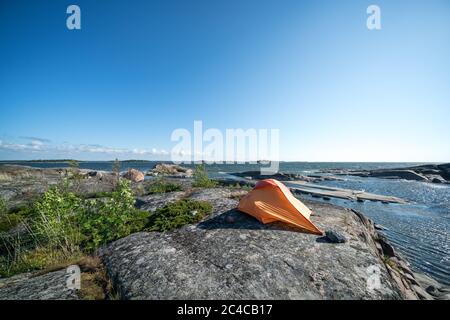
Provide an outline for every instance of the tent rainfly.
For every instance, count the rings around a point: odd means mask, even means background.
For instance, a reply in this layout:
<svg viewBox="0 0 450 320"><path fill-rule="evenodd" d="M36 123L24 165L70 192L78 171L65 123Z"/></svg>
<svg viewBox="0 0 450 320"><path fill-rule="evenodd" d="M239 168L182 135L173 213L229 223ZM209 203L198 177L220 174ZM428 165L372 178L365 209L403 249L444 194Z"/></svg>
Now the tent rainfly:
<svg viewBox="0 0 450 320"><path fill-rule="evenodd" d="M316 227L310 220L311 210L298 200L284 184L274 179L266 179L258 182L252 191L240 200L238 207L239 210L253 216L261 222L265 224L277 221L281 221L297 227L306 232L323 236L323 232Z"/></svg>

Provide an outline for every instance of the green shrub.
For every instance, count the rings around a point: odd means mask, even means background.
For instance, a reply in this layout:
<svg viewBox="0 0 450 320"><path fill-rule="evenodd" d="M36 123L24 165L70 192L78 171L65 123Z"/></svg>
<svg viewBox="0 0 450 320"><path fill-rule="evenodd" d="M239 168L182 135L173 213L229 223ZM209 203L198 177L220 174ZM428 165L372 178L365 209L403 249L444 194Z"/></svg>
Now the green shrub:
<svg viewBox="0 0 450 320"><path fill-rule="evenodd" d="M5 212L7 213L0 214L0 232L8 231L16 226L20 223L33 216L35 212L33 206L23 206L25 207L16 208ZM0 244L0 252L1 250L1 242Z"/></svg>
<svg viewBox="0 0 450 320"><path fill-rule="evenodd" d="M12 213L13 214L0 214L0 233L8 231L19 224L22 220L22 218L20 215Z"/></svg>
<svg viewBox="0 0 450 320"><path fill-rule="evenodd" d="M8 217L18 216L14 219L24 219L24 232L11 234L0 234L0 275L9 276L18 273L46 268L72 260L86 252L90 252L102 245L141 230L147 225L149 212L139 210L134 207L135 199L128 180L120 180L116 190L108 194L109 198L101 199L83 199L68 191L56 187L48 190L32 208L21 209L15 213L8 213ZM12 222L8 220L8 227Z"/></svg>
<svg viewBox="0 0 450 320"><path fill-rule="evenodd" d="M8 213L6 201L2 198L0 196L0 233L3 232L7 231L14 227L21 222L22 219L20 215L13 213L10 214Z"/></svg>
<svg viewBox="0 0 450 320"><path fill-rule="evenodd" d="M198 222L208 215L212 212L212 205L205 201L198 201L190 199L185 199L170 203L161 208L157 209L151 216L150 214L147 230L150 231L167 231L175 229L187 224Z"/></svg>
<svg viewBox="0 0 450 320"><path fill-rule="evenodd" d="M68 160L67 163L70 168L74 169L78 169L80 165L79 161L72 159L70 160Z"/></svg>
<svg viewBox="0 0 450 320"><path fill-rule="evenodd" d="M195 169L193 176L194 179L193 184L194 187L198 187L211 188L217 186L217 182L209 178L207 171L204 165L197 165Z"/></svg>
<svg viewBox="0 0 450 320"><path fill-rule="evenodd" d="M79 185L81 182L85 177L79 170L80 165L79 161L75 160L68 160L67 163L69 167L68 177L69 179L74 181L75 185L72 187L75 187L78 191Z"/></svg>
<svg viewBox="0 0 450 320"><path fill-rule="evenodd" d="M105 198L112 197L112 192L102 191L98 191L100 192L97 192L89 194L86 195L85 198L92 199Z"/></svg>
<svg viewBox="0 0 450 320"><path fill-rule="evenodd" d="M15 214L19 215L23 218L33 217L31 216L35 215L35 209L33 205L29 205L28 204L17 207L16 207L8 211L8 214Z"/></svg>
<svg viewBox="0 0 450 320"><path fill-rule="evenodd" d="M121 166L121 162L116 158L113 163L112 166L112 172L118 177L120 176Z"/></svg>
<svg viewBox="0 0 450 320"><path fill-rule="evenodd" d="M83 236L82 243L82 247L88 251L92 251L102 245L126 236L135 232L142 231L147 222L149 212L139 210L134 207L135 199L132 191L130 187L130 182L126 180L120 180L116 190L111 193L111 197L104 201L96 200L87 200L87 204L85 209L79 218L80 229Z"/></svg>
<svg viewBox="0 0 450 320"><path fill-rule="evenodd" d="M161 178L156 178L147 188L147 192L151 194L160 193L165 193L177 191L181 191L183 190L180 184L166 181L165 180Z"/></svg>
<svg viewBox="0 0 450 320"><path fill-rule="evenodd" d="M112 166L112 171L114 174L113 185L114 189L118 184L120 180L121 162L116 158L113 163Z"/></svg>
<svg viewBox="0 0 450 320"><path fill-rule="evenodd" d="M244 183L242 184L238 182L237 181L234 185L226 182L219 182L220 185L227 188L234 189L238 189L242 190L249 191L253 189L253 187L249 185Z"/></svg>
<svg viewBox="0 0 450 320"><path fill-rule="evenodd" d="M65 252L72 252L78 250L78 246L81 236L79 229L76 224L77 217L83 210L82 200L73 193L65 191L61 191L57 188L51 188L45 193L40 201L36 202L34 207L36 215L31 223L32 232L35 236L38 243L52 248L59 249Z"/></svg>

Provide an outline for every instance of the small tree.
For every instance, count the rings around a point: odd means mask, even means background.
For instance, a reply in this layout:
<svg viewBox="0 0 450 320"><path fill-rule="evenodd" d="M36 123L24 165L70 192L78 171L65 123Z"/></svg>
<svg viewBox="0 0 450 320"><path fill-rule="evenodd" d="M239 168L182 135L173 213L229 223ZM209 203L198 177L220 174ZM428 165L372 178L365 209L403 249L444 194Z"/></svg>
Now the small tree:
<svg viewBox="0 0 450 320"><path fill-rule="evenodd" d="M36 214L32 222L32 226L33 234L38 242L42 245L48 246L53 249L60 249L64 254L72 253L78 249L78 245L80 238L80 234L78 228L74 225L74 220L80 212L81 204L81 199L71 192L61 191L57 187L49 189L43 196L41 200L35 203L34 207Z"/></svg>
<svg viewBox="0 0 450 320"><path fill-rule="evenodd" d="M80 164L79 165L79 161L75 160L71 159L73 160L68 160L68 162L67 162L69 167L74 171L79 168Z"/></svg>
<svg viewBox="0 0 450 320"><path fill-rule="evenodd" d="M217 182L210 179L208 175L207 171L204 165L200 165L196 166L193 176L194 180L193 185L194 187L198 187L211 188L216 186Z"/></svg>
<svg viewBox="0 0 450 320"><path fill-rule="evenodd" d="M112 167L112 171L115 175L114 187L116 187L118 185L119 181L121 168L121 164L119 160L116 158L113 163Z"/></svg>
<svg viewBox="0 0 450 320"><path fill-rule="evenodd" d="M71 176L68 177L74 181L74 186L73 184L74 191L78 192L80 188L81 181L83 178L83 176L79 171L80 164L79 161L71 159L67 161L69 168L70 168Z"/></svg>
<svg viewBox="0 0 450 320"><path fill-rule="evenodd" d="M84 239L82 241L83 248L90 252L95 250L99 246L142 230L146 224L150 213L136 209L134 205L136 200L132 190L130 186L130 182L126 180L120 180L115 191L111 192L111 197L103 200L89 200L86 210L78 216L79 222Z"/></svg>
<svg viewBox="0 0 450 320"><path fill-rule="evenodd" d="M121 165L120 161L116 158L113 163L112 167L112 171L117 175L119 175L121 170Z"/></svg>

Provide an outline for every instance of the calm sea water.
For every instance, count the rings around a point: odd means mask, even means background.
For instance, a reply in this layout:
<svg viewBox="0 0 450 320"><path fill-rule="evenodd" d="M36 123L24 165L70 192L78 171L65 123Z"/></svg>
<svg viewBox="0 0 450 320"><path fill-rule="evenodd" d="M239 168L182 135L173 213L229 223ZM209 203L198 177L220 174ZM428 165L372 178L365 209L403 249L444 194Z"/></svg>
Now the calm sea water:
<svg viewBox="0 0 450 320"><path fill-rule="evenodd" d="M443 283L450 285L450 185L443 185L410 181L367 178L344 176L345 181L325 181L320 183L324 185L361 190L378 194L395 196L409 200L411 202L405 205L395 204L383 204L379 202L367 202L362 203L332 198L329 202L363 212L377 223L389 229L384 232L398 251L408 258L415 270L419 270L428 274ZM416 163L321 163L285 162L280 164L280 171L307 174L311 174L324 169L362 169L393 168L416 165ZM225 177L232 172L259 170L260 165L240 164L231 165L208 165L207 169L212 177ZM122 164L121 170L133 168L143 171L151 169L158 162L127 162ZM98 170L111 170L112 162L81 162L80 168ZM66 167L66 163L59 163L27 162L26 165L43 168L60 167Z"/></svg>

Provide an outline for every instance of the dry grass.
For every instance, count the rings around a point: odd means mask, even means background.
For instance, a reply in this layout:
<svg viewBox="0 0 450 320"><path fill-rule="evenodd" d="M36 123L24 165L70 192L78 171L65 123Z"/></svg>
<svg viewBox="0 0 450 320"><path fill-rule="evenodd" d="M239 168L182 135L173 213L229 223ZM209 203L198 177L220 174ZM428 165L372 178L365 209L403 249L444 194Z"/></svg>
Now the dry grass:
<svg viewBox="0 0 450 320"><path fill-rule="evenodd" d="M81 287L77 295L83 300L116 300L120 299L120 295L115 290L111 281L107 275L107 273L100 259L96 256L82 256L59 263L40 271L36 272L33 276L34 277L66 268L71 265L79 265L81 272Z"/></svg>
<svg viewBox="0 0 450 320"><path fill-rule="evenodd" d="M393 269L398 272L402 272L401 271L399 267L396 262L390 259L390 257L386 256L384 256L384 260L383 258L384 263Z"/></svg>
<svg viewBox="0 0 450 320"><path fill-rule="evenodd" d="M36 272L33 276L34 277L63 269L64 269L71 265L79 265L80 262L84 257L81 252L76 252L69 256L61 256L59 251L52 252L48 253L49 252L44 251L45 257L47 259L47 264L41 264L45 266L45 268ZM51 260L53 257L53 263Z"/></svg>
<svg viewBox="0 0 450 320"><path fill-rule="evenodd" d="M118 294L115 290L100 259L96 256L84 256L78 263L82 272L81 277L81 288L78 294L82 300L115 300L120 298Z"/></svg>
<svg viewBox="0 0 450 320"><path fill-rule="evenodd" d="M244 190L241 190L232 192L231 193L228 197L228 198L240 201L242 198L248 194L248 191Z"/></svg>
<svg viewBox="0 0 450 320"><path fill-rule="evenodd" d="M0 182L8 182L13 181L13 179L9 174L1 173L0 174Z"/></svg>

